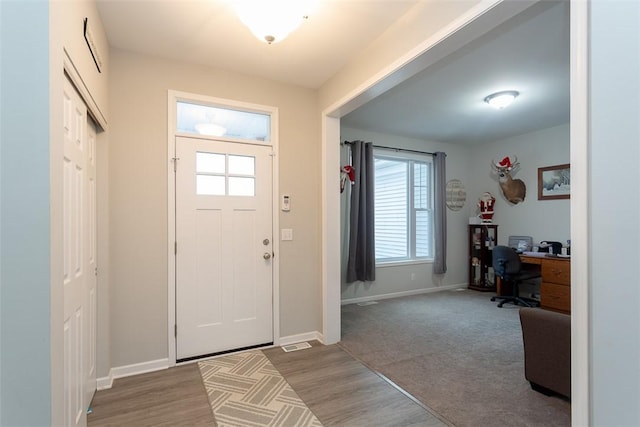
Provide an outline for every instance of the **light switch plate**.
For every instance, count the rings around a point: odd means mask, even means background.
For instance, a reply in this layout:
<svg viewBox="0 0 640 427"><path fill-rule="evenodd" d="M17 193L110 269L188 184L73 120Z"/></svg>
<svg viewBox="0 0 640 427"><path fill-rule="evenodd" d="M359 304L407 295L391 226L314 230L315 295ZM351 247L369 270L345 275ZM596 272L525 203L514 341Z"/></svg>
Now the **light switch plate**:
<svg viewBox="0 0 640 427"><path fill-rule="evenodd" d="M291 229L281 229L281 240L284 241L292 241L293 239L293 230Z"/></svg>

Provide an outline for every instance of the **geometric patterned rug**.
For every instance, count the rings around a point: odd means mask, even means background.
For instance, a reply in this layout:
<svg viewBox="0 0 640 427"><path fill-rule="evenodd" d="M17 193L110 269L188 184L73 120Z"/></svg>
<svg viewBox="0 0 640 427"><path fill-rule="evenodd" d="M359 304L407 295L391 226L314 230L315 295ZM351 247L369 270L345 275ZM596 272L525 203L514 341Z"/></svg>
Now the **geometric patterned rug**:
<svg viewBox="0 0 640 427"><path fill-rule="evenodd" d="M261 351L257 350L225 356L219 358L198 362L200 371L218 426L251 426L314 427L322 425Z"/></svg>

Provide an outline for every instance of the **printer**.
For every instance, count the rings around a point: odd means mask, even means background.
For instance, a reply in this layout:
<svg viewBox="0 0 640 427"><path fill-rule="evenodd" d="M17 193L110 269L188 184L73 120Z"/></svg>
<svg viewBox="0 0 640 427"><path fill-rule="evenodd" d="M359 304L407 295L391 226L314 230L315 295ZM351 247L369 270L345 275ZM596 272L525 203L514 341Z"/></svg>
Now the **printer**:
<svg viewBox="0 0 640 427"><path fill-rule="evenodd" d="M562 243L554 241L543 241L538 244L539 252L544 252L557 255L561 253L562 249Z"/></svg>

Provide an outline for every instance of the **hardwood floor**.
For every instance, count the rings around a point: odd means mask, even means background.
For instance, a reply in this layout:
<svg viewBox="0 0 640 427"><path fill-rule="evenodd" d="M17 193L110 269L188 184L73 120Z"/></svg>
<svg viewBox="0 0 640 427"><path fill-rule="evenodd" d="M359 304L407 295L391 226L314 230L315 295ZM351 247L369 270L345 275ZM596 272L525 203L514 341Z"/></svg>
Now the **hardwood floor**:
<svg viewBox="0 0 640 427"><path fill-rule="evenodd" d="M384 379L357 361L337 345L324 346L314 341L312 348L289 353L285 353L281 348L274 348L263 351L273 364L321 422L326 426L443 426L447 425L428 411L424 406L408 397Z"/></svg>
<svg viewBox="0 0 640 427"><path fill-rule="evenodd" d="M287 353L278 347L263 351L295 391L322 423L326 426L443 426L447 425L429 412L423 405L404 394L382 377L367 368L336 345L326 346L313 341L313 348ZM88 418L88 426L215 426L215 422L197 364L192 363L166 370L116 380L111 389L97 392L92 403L93 411Z"/></svg>
<svg viewBox="0 0 640 427"><path fill-rule="evenodd" d="M216 426L213 415L197 364L193 363L164 370L115 380L112 389L97 391L91 404L93 411L88 417L88 426Z"/></svg>

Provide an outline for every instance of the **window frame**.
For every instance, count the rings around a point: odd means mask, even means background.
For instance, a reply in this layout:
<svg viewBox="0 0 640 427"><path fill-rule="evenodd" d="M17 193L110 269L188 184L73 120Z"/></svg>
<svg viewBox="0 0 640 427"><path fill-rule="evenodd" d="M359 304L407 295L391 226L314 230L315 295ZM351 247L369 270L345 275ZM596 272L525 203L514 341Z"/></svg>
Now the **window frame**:
<svg viewBox="0 0 640 427"><path fill-rule="evenodd" d="M397 265L406 265L432 263L434 258L435 243L434 234L434 214L435 208L434 203L434 170L433 157L428 154L423 154L383 148L374 148L373 152L374 168L375 175L375 159L383 159L406 162L408 164L407 183L407 227L408 231L407 242L407 257L380 258L376 257L375 261L376 267L385 267ZM416 219L418 210L430 211L430 232L431 240L429 243L429 255L417 257L417 239L416 235L417 223ZM415 171L414 164L423 163L428 165L427 190L427 208L422 208L416 209L415 204ZM375 176L374 174L374 196L375 194Z"/></svg>
<svg viewBox="0 0 640 427"><path fill-rule="evenodd" d="M195 170L196 188L196 195L208 197L256 197L256 175L255 156L237 155L223 153L219 153L204 151L196 151L196 166ZM224 159L221 171L207 171L198 169L198 154L222 156ZM223 183L224 191L220 193L216 193L200 192L198 177L217 177L223 179ZM253 180L253 190L252 194L232 194L231 187L231 180L236 178L244 178ZM232 172L230 164L233 158L252 158L252 166L253 170L251 174L236 172Z"/></svg>

